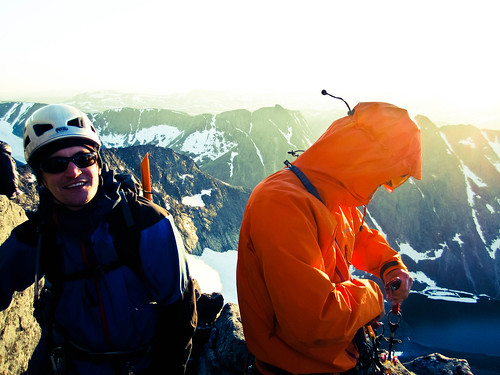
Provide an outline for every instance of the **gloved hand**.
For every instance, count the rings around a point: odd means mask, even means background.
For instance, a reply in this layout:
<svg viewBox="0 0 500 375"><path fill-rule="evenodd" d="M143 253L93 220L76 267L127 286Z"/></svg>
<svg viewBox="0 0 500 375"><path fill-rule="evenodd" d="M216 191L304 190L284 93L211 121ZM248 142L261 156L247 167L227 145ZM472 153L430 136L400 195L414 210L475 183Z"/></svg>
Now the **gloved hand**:
<svg viewBox="0 0 500 375"><path fill-rule="evenodd" d="M390 302L392 299L393 304L397 304L401 302L408 297L411 288L413 283L413 279L408 272L402 269L395 269L390 272L384 276L384 282L385 286L386 298ZM399 288L397 285L399 282Z"/></svg>

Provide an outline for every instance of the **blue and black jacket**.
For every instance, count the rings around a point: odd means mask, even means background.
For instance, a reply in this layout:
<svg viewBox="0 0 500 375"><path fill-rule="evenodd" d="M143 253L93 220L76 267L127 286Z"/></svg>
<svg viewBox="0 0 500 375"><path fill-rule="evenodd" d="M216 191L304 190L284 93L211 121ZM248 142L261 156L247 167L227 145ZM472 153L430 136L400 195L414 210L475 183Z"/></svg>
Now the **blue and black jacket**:
<svg viewBox="0 0 500 375"><path fill-rule="evenodd" d="M11 235L0 247L0 311L8 307L14 291L22 291L34 283L36 274L46 277L46 285L51 285L53 300L49 320L54 332L49 328L51 340L64 349L66 373L93 374L112 374L125 364L138 373L183 373L190 353L192 338L197 322L195 289L189 272L183 243L170 215L166 210L135 194L127 193L126 198L135 225L131 228L112 216L122 218L120 212L124 197L118 193L119 184L113 177L113 172L103 170L103 182L95 198L80 211L69 211L53 203L49 193L41 191L39 208L34 217L14 229ZM41 232L41 245L37 247L38 237L37 231Z"/></svg>

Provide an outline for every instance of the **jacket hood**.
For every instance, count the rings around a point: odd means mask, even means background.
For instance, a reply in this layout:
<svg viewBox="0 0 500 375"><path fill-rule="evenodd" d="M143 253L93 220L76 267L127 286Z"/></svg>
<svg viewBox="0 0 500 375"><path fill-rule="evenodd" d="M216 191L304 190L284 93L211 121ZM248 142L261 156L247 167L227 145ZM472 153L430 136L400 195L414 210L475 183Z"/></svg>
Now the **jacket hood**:
<svg viewBox="0 0 500 375"><path fill-rule="evenodd" d="M410 118L406 110L387 103L377 102L358 103L353 114L335 121L319 139L292 163L303 171L317 189L320 195L329 208L339 206L358 206L368 204L378 187L394 178L408 175L417 179L421 179L422 158L420 129Z"/></svg>

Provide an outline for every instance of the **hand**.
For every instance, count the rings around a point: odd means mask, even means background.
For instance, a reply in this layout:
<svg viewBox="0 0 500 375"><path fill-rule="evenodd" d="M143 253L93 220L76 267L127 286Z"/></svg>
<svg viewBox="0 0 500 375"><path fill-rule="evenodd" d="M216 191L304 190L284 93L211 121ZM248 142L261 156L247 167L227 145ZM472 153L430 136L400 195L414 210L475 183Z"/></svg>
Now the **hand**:
<svg viewBox="0 0 500 375"><path fill-rule="evenodd" d="M397 304L401 302L408 297L411 288L413 283L413 279L408 273L407 271L400 269L395 269L388 273L384 278L386 297L387 300L392 300L393 304Z"/></svg>

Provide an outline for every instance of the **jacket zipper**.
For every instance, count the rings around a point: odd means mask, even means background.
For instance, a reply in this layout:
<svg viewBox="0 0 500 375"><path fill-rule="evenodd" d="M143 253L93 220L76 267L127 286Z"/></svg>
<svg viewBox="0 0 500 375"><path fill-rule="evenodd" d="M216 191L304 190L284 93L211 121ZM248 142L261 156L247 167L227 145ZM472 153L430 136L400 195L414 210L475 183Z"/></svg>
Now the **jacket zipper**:
<svg viewBox="0 0 500 375"><path fill-rule="evenodd" d="M95 274L93 278L94 283L99 306L99 310L104 334L108 347L112 349L112 343L109 328L108 322L101 290L99 276L98 274ZM82 240L81 245L81 251L82 259L86 266L89 267L90 263L87 256L87 250L84 242Z"/></svg>

